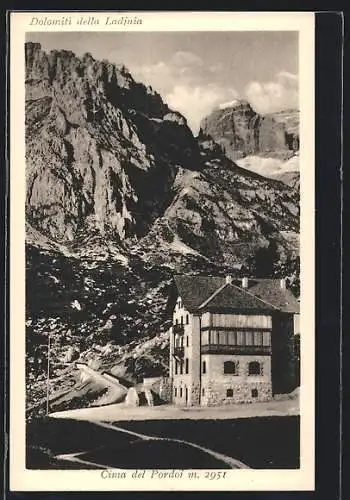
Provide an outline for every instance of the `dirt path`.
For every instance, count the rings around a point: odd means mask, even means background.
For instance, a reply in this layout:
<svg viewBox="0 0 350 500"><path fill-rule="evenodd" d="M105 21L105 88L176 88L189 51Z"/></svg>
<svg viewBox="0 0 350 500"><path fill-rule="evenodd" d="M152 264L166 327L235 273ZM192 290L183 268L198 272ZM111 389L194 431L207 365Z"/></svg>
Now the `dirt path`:
<svg viewBox="0 0 350 500"><path fill-rule="evenodd" d="M144 440L163 441L170 442L174 442L187 445L200 450L212 456L218 460L222 461L234 469L239 468L249 468L248 466L239 461L228 456L214 451L210 449L196 444L191 442L179 439L173 438L165 438L147 435L128 430L118 426L103 422L100 422L96 424L109 429L114 429L120 432L123 432L134 436Z"/></svg>
<svg viewBox="0 0 350 500"><path fill-rule="evenodd" d="M81 420L87 420L91 422L98 422L103 421L107 422L126 421L175 419L192 419L196 420L209 419L230 419L275 416L290 416L299 415L299 404L297 400L278 401L274 400L264 403L239 404L230 406L206 408L190 407L180 407L173 405L164 405L149 407L144 406L136 407L129 407L122 403L105 406L64 411L52 413L49 415L54 418L67 418Z"/></svg>
<svg viewBox="0 0 350 500"><path fill-rule="evenodd" d="M111 467L93 462L89 461L79 458L79 454L80 455L86 452L79 452L81 453L76 453L64 454L56 455L55 459L61 460L87 465L90 467L93 466L99 469L106 469L111 468Z"/></svg>
<svg viewBox="0 0 350 500"><path fill-rule="evenodd" d="M232 469L248 469L249 467L242 462L224 454L216 452L210 449L185 440L173 438L166 438L148 435L125 429L122 427L117 426L104 422L91 422L92 424L112 430L116 432L122 432L145 441L157 441L177 443L194 448L215 458L217 461L222 462L227 465ZM79 458L87 452L80 452L78 453L61 454L56 456L56 459L60 460L64 460L105 469L112 468L111 466L100 464Z"/></svg>

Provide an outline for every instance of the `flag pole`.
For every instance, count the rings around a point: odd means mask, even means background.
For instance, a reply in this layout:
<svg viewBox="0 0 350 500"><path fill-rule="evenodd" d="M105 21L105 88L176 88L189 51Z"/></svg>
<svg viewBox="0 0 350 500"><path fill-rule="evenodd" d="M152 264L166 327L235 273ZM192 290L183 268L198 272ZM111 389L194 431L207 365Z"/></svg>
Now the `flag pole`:
<svg viewBox="0 0 350 500"><path fill-rule="evenodd" d="M50 331L48 334L48 343L47 362L47 381L46 408L46 415L50 414L49 413L49 396L50 376L50 347L51 349L50 342Z"/></svg>

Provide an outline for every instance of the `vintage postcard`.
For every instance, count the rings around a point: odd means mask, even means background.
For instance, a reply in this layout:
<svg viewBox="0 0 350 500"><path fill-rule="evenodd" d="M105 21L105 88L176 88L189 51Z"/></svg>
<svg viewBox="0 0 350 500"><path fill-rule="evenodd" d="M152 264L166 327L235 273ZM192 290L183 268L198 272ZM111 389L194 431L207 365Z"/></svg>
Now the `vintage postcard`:
<svg viewBox="0 0 350 500"><path fill-rule="evenodd" d="M10 491L253 490L314 490L314 169L314 14L306 13L74 12L11 13L10 25L10 112L11 118L10 221Z"/></svg>

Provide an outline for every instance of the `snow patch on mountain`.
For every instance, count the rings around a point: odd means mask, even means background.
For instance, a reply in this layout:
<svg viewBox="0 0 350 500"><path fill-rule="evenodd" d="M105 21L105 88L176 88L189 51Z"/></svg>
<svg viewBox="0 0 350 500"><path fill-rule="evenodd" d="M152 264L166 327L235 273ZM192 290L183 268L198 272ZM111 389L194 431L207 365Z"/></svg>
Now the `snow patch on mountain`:
<svg viewBox="0 0 350 500"><path fill-rule="evenodd" d="M241 167L252 172L254 172L265 177L273 177L280 174L290 172L299 172L299 156L300 155L296 154L286 161L284 161L278 158L266 157L255 155L250 155L243 158L237 160L236 163Z"/></svg>
<svg viewBox="0 0 350 500"><path fill-rule="evenodd" d="M240 101L238 99L234 99L234 100L222 103L217 107L220 109L220 110L232 107L234 107L240 104Z"/></svg>

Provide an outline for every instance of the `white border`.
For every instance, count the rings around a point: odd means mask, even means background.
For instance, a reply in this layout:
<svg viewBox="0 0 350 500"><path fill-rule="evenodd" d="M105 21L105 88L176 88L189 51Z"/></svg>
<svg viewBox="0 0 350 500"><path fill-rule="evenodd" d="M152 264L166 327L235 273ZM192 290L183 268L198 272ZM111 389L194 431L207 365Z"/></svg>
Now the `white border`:
<svg viewBox="0 0 350 500"><path fill-rule="evenodd" d="M10 195L10 435L10 491L111 491L162 490L166 491L215 490L243 491L264 490L314 490L314 454L315 450L314 431L315 402L314 397L315 370L314 349L315 338L314 309L314 205L314 42L314 14L293 12L251 13L207 12L109 13L110 17L137 16L143 20L142 25L122 25L105 26L104 21L108 12L84 12L34 13L11 13L10 22ZM299 31L300 122L301 144L300 156L301 176L301 339L301 468L296 470L229 470L225 480L215 481L204 479L199 481L185 480L103 480L100 471L54 471L25 470L25 254L24 250L25 232L25 138L24 113L25 94L24 55L25 32L30 31L125 31L133 31L286 31ZM43 19L70 16L73 24L63 27L29 26L33 16ZM93 16L101 21L100 26L87 26L79 29L74 23L82 16Z"/></svg>

